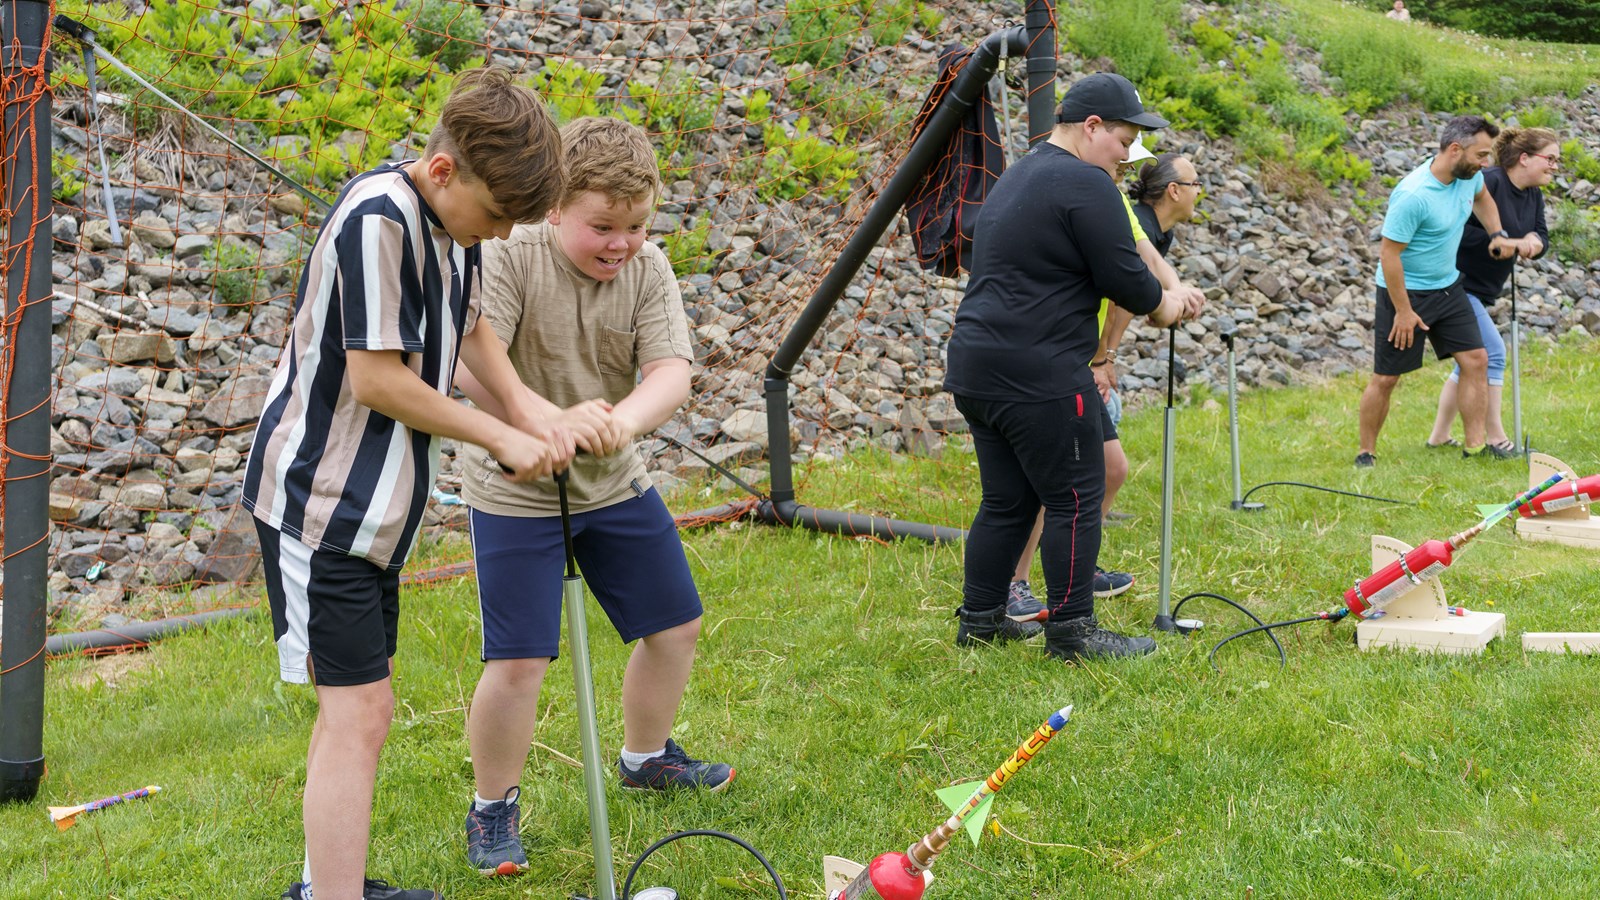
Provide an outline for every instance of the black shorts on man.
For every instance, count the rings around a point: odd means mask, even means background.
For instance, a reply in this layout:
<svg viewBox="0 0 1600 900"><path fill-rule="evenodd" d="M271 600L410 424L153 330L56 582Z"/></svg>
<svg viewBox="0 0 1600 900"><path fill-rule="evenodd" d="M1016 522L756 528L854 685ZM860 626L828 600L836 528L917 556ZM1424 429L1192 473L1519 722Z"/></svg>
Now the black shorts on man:
<svg viewBox="0 0 1600 900"><path fill-rule="evenodd" d="M1374 321L1374 374L1398 376L1420 369L1423 362L1423 335L1427 337L1439 359L1447 359L1456 353L1485 348L1476 316L1460 279L1445 289L1408 291L1408 297L1414 310L1428 330L1414 332L1412 344L1405 350L1397 349L1389 339L1396 312L1387 290L1380 286L1376 288L1376 309Z"/></svg>

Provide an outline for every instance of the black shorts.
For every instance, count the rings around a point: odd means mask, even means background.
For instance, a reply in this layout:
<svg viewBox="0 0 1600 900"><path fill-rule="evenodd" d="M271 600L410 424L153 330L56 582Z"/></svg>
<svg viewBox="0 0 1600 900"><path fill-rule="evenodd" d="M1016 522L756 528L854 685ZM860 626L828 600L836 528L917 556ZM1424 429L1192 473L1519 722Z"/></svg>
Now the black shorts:
<svg viewBox="0 0 1600 900"><path fill-rule="evenodd" d="M1397 349L1389 339L1396 312L1387 290L1380 286L1376 288L1374 371L1377 375L1399 376L1421 368L1423 360L1422 336L1426 335L1439 359L1449 358L1456 353L1485 348L1476 315L1461 280L1447 288L1436 290L1411 290L1407 292L1413 309L1429 329L1425 332L1418 330L1407 350Z"/></svg>
<svg viewBox="0 0 1600 900"><path fill-rule="evenodd" d="M399 572L385 570L367 560L337 552L313 549L256 519L279 659L280 677L287 682L304 683L308 680L307 659L311 660L315 684L325 686L351 686L378 682L390 676L390 660L395 654L399 608Z"/></svg>

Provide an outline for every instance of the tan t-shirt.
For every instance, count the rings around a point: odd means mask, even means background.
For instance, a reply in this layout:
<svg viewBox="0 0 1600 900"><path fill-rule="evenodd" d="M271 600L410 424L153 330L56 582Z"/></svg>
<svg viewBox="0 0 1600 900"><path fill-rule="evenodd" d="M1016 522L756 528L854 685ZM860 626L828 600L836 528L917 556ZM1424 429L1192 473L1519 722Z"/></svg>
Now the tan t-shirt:
<svg viewBox="0 0 1600 900"><path fill-rule="evenodd" d="M561 408L599 397L615 404L635 389L641 365L664 358L694 359L680 288L664 252L647 242L611 282L600 282L582 273L559 248L554 225L516 225L509 240L484 242L482 315L506 345L512 363L525 385ZM558 495L552 480L520 485L507 482L481 448L464 446L463 495L470 507L502 516L546 516L559 514ZM639 454L630 446L608 457L579 456L573 461L568 488L572 512L602 508L637 496L652 485Z"/></svg>

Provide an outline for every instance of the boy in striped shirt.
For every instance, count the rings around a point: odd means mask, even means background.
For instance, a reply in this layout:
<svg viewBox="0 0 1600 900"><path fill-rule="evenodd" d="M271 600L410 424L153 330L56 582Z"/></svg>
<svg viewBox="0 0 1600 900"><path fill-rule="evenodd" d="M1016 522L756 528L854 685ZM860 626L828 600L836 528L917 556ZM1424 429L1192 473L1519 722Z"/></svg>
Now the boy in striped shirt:
<svg viewBox="0 0 1600 900"><path fill-rule="evenodd" d="M300 282L292 327L255 432L242 499L257 519L282 679L314 684L320 710L310 738L303 809L308 858L304 876L281 896L290 900L311 900L314 874L317 900L430 900L436 892L395 888L364 876L377 763L395 707L390 677L396 645L399 572L412 549L436 473L441 437L482 445L498 459L512 483L546 478L573 455L570 429L544 419L527 398L501 344L479 318L481 240L508 237L514 222L540 220L557 201L562 187L560 138L538 95L514 85L505 69L485 68L460 75L420 159L381 166L350 181L323 224ZM502 420L449 397L458 359L501 404Z"/></svg>

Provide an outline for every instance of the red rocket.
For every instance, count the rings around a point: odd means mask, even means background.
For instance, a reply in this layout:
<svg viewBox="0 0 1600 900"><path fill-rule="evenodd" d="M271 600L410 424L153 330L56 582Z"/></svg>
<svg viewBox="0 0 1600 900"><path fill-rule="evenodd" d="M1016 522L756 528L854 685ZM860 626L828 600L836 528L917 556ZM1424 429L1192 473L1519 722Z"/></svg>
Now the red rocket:
<svg viewBox="0 0 1600 900"><path fill-rule="evenodd" d="M1518 510L1519 515L1524 518L1541 516L1576 506L1581 503L1590 504L1600 501L1600 475L1593 475L1582 479L1561 483L1542 492Z"/></svg>
<svg viewBox="0 0 1600 900"><path fill-rule="evenodd" d="M1417 585L1436 577L1452 564L1455 552L1483 531L1482 526L1475 526L1446 540L1430 540L1357 583L1345 593L1345 602L1350 611L1358 616L1364 616L1375 610L1381 610L1391 602Z"/></svg>

